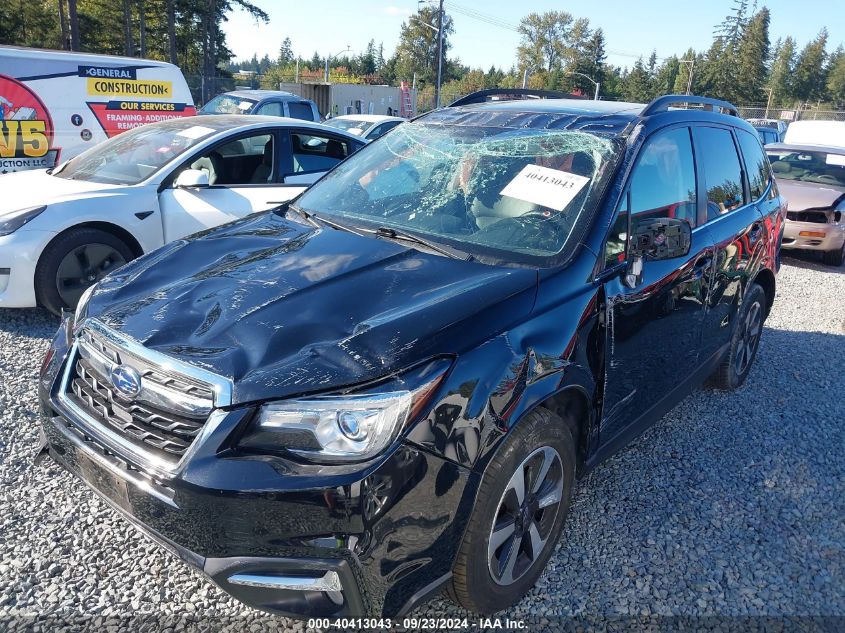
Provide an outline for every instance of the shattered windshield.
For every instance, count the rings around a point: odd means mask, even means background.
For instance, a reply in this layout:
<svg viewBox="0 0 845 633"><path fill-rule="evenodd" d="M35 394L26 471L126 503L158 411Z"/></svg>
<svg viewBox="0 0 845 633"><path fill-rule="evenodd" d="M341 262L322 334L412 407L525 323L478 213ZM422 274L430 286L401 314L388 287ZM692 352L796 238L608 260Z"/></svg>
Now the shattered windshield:
<svg viewBox="0 0 845 633"><path fill-rule="evenodd" d="M448 242L469 253L507 254L507 258L518 262L528 257L546 257L561 253L579 218L618 149L618 140L581 131L427 124L417 123L400 126L391 134L361 150L300 197L298 205L302 210L413 232L433 241Z"/></svg>

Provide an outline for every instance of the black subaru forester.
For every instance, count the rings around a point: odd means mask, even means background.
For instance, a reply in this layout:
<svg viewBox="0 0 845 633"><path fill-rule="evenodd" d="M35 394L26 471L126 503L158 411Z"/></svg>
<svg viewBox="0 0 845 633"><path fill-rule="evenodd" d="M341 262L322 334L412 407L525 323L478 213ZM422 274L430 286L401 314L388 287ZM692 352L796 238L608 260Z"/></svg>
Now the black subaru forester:
<svg viewBox="0 0 845 633"><path fill-rule="evenodd" d="M39 381L46 451L145 532L246 604L275 613L305 617L402 615L440 590L471 611L487 615L517 602L539 578L561 533L576 479L623 446L709 377L718 388L736 389L749 373L773 298L784 209L759 138L730 104L698 97L666 96L647 105L543 98L458 103L404 124L344 162L292 203L174 243L127 264L90 290L51 344Z"/></svg>

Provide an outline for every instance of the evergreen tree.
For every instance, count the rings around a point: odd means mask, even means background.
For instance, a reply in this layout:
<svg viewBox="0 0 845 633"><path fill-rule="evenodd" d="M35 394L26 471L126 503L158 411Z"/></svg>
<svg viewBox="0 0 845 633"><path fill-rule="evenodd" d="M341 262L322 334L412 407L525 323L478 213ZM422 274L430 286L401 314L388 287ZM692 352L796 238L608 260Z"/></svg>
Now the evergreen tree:
<svg viewBox="0 0 845 633"><path fill-rule="evenodd" d="M790 105L793 97L792 80L795 62L796 44L792 37L788 36L787 38L777 43L772 56L773 60L771 66L767 87L769 92L768 103L773 106L784 105Z"/></svg>
<svg viewBox="0 0 845 633"><path fill-rule="evenodd" d="M825 96L826 81L824 64L826 59L826 47L828 36L827 30L823 28L817 37L806 45L797 58L793 75L793 96L800 101L810 101L820 99Z"/></svg>
<svg viewBox="0 0 845 633"><path fill-rule="evenodd" d="M827 98L838 108L845 106L845 49L840 45L834 53L830 57L827 69Z"/></svg>
<svg viewBox="0 0 845 633"><path fill-rule="evenodd" d="M643 61L641 56L635 63L631 71L622 78L622 94L626 101L646 103L651 100L652 94L651 77Z"/></svg>
<svg viewBox="0 0 845 633"><path fill-rule="evenodd" d="M290 37L285 37L280 47L278 59L277 63L283 66L289 64L295 60L292 48L292 43Z"/></svg>
<svg viewBox="0 0 845 633"><path fill-rule="evenodd" d="M766 63L768 59L770 46L769 35L770 14L768 9L764 7L753 16L747 24L738 47L737 64L737 73L739 81L736 87L735 98L737 103L751 104L763 101L765 92L767 73Z"/></svg>

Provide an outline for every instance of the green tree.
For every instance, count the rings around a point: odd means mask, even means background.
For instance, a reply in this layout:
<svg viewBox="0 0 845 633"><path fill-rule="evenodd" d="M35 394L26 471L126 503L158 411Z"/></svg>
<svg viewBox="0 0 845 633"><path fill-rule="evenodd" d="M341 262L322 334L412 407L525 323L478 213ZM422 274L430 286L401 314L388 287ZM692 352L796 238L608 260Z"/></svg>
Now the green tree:
<svg viewBox="0 0 845 633"><path fill-rule="evenodd" d="M633 67L622 79L622 95L626 101L647 103L651 100L652 94L651 77L643 61L642 57L638 58Z"/></svg>
<svg viewBox="0 0 845 633"><path fill-rule="evenodd" d="M825 73L826 47L828 36L828 31L824 27L817 37L806 45L797 58L793 75L793 96L800 101L808 101L820 99L825 96L826 80Z"/></svg>
<svg viewBox="0 0 845 633"><path fill-rule="evenodd" d="M569 43L573 22L573 18L571 14L561 11L549 11L541 14L532 13L523 18L520 23L518 29L521 36L521 41L517 49L518 67L522 70L527 69L530 74L541 70L549 72L561 68L565 60L569 59L571 48Z"/></svg>
<svg viewBox="0 0 845 633"><path fill-rule="evenodd" d="M777 42L774 48L767 86L768 92L768 98L767 102L771 105L788 105L793 97L792 82L792 76L794 71L796 50L796 42L789 36L785 39Z"/></svg>
<svg viewBox="0 0 845 633"><path fill-rule="evenodd" d="M827 69L827 85L828 99L837 107L842 107L845 103L845 49L840 45L830 57Z"/></svg>
<svg viewBox="0 0 845 633"><path fill-rule="evenodd" d="M673 55L664 61L664 62L657 70L653 79L652 92L652 98L659 95L670 94L674 92L675 84L680 72L681 64L677 57Z"/></svg>
<svg viewBox="0 0 845 633"><path fill-rule="evenodd" d="M769 33L770 14L768 9L764 7L749 20L743 32L737 51L737 73L740 80L737 85L734 96L737 102L749 104L763 101L766 88L767 70L766 64L769 57L770 48Z"/></svg>
<svg viewBox="0 0 845 633"><path fill-rule="evenodd" d="M399 40L395 53L396 59L394 70L396 79L411 81L416 73L418 84L434 84L437 72L437 33L426 24L437 24L437 8L423 6L401 26ZM443 73L445 77L448 69L448 52L450 48L450 37L454 32L453 20L448 14L443 15Z"/></svg>
<svg viewBox="0 0 845 633"><path fill-rule="evenodd" d="M289 64L294 61L295 57L293 52L291 39L289 37L285 37L280 47L277 63L283 66Z"/></svg>

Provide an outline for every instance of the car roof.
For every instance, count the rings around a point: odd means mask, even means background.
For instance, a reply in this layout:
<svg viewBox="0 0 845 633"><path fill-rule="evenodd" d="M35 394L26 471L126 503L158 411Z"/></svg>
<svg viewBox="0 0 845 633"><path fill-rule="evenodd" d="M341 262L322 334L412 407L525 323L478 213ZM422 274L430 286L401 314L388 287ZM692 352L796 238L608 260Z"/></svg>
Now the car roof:
<svg viewBox="0 0 845 633"><path fill-rule="evenodd" d="M217 135L230 130L246 131L253 129L269 127L310 129L315 131L330 132L361 143L362 138L339 129L330 127L319 123L294 118L273 116L238 114L221 114L219 115L199 115L188 117L173 118L165 121L149 124L164 127L177 127L182 124L187 128L198 126L207 127L214 130Z"/></svg>
<svg viewBox="0 0 845 633"><path fill-rule="evenodd" d="M129 57L105 54L90 53L44 48L36 48L6 45L0 45L0 57L11 55L21 55L33 59L49 59L58 57L64 60L75 60L81 63L93 63L98 61L102 64L116 65L130 65L136 67L151 66L163 68L178 68L173 64L165 61L134 57Z"/></svg>
<svg viewBox="0 0 845 633"><path fill-rule="evenodd" d="M244 89L242 90L229 91L224 94L238 98L247 99L254 99L259 100L272 97L284 100L298 100L307 101L309 100L289 92L283 91L259 89Z"/></svg>
<svg viewBox="0 0 845 633"><path fill-rule="evenodd" d="M773 143L765 145L765 149L770 150L792 150L810 152L821 152L839 154L845 155L845 147L803 144Z"/></svg>
<svg viewBox="0 0 845 633"><path fill-rule="evenodd" d="M333 119L346 120L351 120L373 122L380 122L397 120L400 121L406 120L400 117L386 115L366 114L350 114L333 117Z"/></svg>

